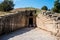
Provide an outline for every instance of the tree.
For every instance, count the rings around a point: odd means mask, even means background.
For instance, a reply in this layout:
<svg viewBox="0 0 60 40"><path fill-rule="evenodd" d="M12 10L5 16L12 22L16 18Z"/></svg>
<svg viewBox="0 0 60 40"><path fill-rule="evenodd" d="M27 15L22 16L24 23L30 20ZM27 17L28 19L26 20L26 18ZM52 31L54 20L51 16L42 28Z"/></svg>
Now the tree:
<svg viewBox="0 0 60 40"><path fill-rule="evenodd" d="M48 10L47 6L44 6L40 9L44 10Z"/></svg>
<svg viewBox="0 0 60 40"><path fill-rule="evenodd" d="M0 10L3 11L9 11L13 9L14 7L13 1L11 0L4 0L0 5Z"/></svg>
<svg viewBox="0 0 60 40"><path fill-rule="evenodd" d="M52 8L53 12L55 12L60 13L60 0L56 0L54 3L54 7Z"/></svg>

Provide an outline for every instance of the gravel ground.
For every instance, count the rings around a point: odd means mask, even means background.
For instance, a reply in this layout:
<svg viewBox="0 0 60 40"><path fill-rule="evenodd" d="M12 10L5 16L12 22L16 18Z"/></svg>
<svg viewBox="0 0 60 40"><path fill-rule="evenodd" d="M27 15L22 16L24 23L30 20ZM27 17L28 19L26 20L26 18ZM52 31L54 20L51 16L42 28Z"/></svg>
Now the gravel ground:
<svg viewBox="0 0 60 40"><path fill-rule="evenodd" d="M51 35L50 33L45 31L38 28L25 28L18 30L9 34L4 35L0 37L0 40L57 40L55 36Z"/></svg>

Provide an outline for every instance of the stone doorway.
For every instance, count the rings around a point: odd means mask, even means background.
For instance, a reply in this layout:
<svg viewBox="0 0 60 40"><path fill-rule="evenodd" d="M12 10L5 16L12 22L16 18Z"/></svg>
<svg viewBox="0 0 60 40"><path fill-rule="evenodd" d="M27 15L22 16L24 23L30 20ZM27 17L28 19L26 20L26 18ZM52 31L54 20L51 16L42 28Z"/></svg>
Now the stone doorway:
<svg viewBox="0 0 60 40"><path fill-rule="evenodd" d="M33 18L29 18L29 27L33 27Z"/></svg>

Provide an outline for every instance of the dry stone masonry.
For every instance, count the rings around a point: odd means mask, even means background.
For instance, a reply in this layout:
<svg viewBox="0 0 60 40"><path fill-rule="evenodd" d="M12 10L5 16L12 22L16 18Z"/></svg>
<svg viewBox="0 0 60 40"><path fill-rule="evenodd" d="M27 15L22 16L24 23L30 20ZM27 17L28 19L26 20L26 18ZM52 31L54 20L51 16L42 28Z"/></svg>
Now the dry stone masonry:
<svg viewBox="0 0 60 40"><path fill-rule="evenodd" d="M58 38L56 39L59 40L60 40L60 14L58 13L53 13L49 11L48 12L44 11L46 12L42 12L42 14L38 15L37 20L37 24L39 28L49 32ZM40 21L38 24L39 19ZM41 19L41 17L42 17L42 18Z"/></svg>
<svg viewBox="0 0 60 40"><path fill-rule="evenodd" d="M36 16L34 15L36 12L36 10L26 10L24 11L19 11L15 13L1 13L0 18L0 35L3 34L11 32L24 27L32 26L36 26L35 22L36 23L35 19L36 21ZM30 18L31 21L29 21ZM32 24L31 22L32 20ZM33 15L30 15L31 14Z"/></svg>

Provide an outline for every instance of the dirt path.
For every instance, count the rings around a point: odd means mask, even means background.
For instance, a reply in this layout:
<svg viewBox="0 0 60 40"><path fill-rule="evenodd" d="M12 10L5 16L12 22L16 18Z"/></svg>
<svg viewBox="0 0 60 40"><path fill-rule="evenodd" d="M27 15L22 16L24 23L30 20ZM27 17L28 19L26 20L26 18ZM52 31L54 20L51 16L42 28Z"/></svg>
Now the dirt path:
<svg viewBox="0 0 60 40"><path fill-rule="evenodd" d="M2 36L1 35L0 40L56 40L56 38L55 37L51 35L47 32L38 28L25 28L20 30L19 30L11 33L7 35Z"/></svg>

